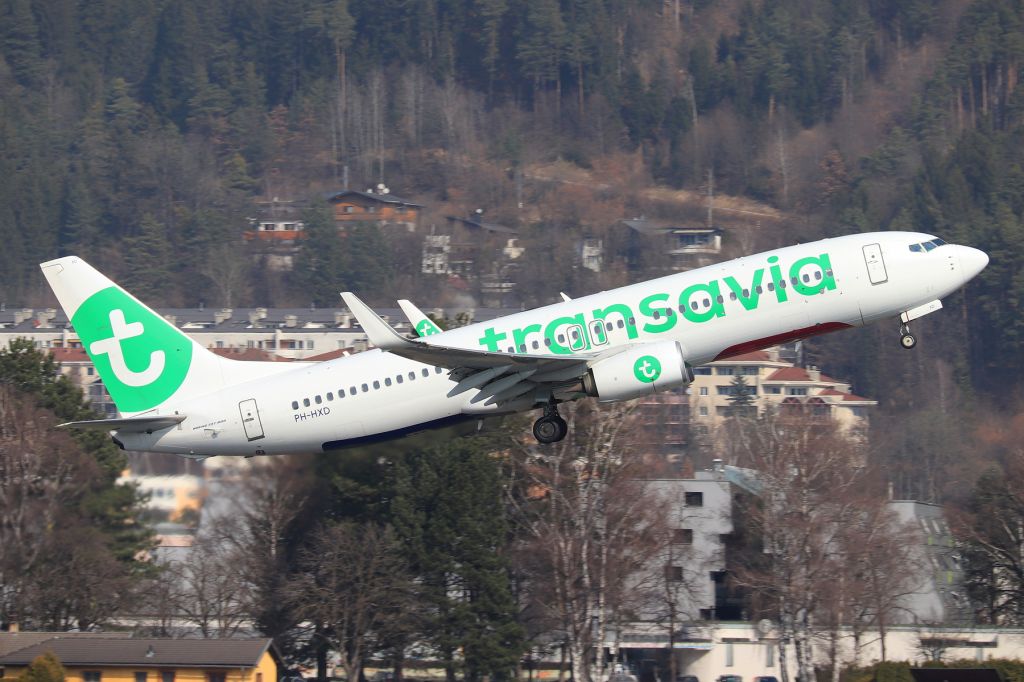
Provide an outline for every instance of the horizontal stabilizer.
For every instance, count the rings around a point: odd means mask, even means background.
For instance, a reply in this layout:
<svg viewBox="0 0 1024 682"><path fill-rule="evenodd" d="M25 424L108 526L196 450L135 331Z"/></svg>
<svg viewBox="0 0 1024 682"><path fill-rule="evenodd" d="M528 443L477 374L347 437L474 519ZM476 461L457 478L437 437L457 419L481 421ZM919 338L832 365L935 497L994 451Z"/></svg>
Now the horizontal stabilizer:
<svg viewBox="0 0 1024 682"><path fill-rule="evenodd" d="M107 431L114 430L132 433L150 433L177 425L186 419L186 415L171 415L92 420L71 422L60 424L57 428L70 428L99 429Z"/></svg>

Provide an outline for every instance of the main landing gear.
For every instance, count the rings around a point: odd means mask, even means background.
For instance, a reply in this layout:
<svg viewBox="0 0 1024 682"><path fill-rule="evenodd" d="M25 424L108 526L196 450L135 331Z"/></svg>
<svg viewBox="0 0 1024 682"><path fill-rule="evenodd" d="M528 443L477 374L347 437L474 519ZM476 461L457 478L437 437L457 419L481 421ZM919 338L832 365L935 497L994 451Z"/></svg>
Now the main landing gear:
<svg viewBox="0 0 1024 682"><path fill-rule="evenodd" d="M545 406L543 416L537 419L533 427L533 433L538 442L545 444L549 444L563 440L567 434L568 430L568 426L566 422L558 413L556 403L553 401Z"/></svg>
<svg viewBox="0 0 1024 682"><path fill-rule="evenodd" d="M908 322L900 325L900 343L903 348L908 350L914 348L917 342L915 337L911 333Z"/></svg>

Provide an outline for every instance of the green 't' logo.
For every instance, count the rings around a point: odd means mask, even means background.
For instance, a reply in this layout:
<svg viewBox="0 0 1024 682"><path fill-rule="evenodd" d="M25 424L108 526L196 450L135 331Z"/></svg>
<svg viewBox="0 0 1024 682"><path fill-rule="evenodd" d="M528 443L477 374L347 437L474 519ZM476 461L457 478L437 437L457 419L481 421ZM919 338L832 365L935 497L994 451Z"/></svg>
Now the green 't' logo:
<svg viewBox="0 0 1024 682"><path fill-rule="evenodd" d="M657 380L661 373L661 364L657 358L649 355L639 357L634 364L633 369L634 375L639 382L646 383L652 383Z"/></svg>
<svg viewBox="0 0 1024 682"><path fill-rule="evenodd" d="M428 318L425 318L416 325L417 334L421 337L438 334L442 331L439 328L433 321Z"/></svg>
<svg viewBox="0 0 1024 682"><path fill-rule="evenodd" d="M155 407L174 394L183 382L190 366L192 351L192 343L169 324L116 287L100 290L84 302L73 316L72 322L113 400L122 412L139 412Z"/></svg>

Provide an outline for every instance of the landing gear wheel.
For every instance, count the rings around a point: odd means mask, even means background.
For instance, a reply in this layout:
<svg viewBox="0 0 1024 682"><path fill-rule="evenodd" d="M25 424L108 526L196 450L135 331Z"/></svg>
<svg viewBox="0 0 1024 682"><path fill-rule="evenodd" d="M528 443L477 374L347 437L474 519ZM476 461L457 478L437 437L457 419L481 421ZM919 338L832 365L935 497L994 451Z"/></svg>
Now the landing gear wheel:
<svg viewBox="0 0 1024 682"><path fill-rule="evenodd" d="M903 348L908 350L914 348L917 342L915 337L912 335L909 325L905 323L900 325L900 343Z"/></svg>
<svg viewBox="0 0 1024 682"><path fill-rule="evenodd" d="M549 444L563 440L567 434L568 426L565 420L560 417L557 411L557 407L553 403L545 407L543 416L536 421L533 427L533 432L536 439L543 444Z"/></svg>

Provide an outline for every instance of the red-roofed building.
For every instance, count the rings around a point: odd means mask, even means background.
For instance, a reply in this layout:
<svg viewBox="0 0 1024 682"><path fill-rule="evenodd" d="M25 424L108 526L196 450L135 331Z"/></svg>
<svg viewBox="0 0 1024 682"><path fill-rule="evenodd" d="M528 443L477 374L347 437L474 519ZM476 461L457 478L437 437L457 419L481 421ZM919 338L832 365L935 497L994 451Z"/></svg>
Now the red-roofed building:
<svg viewBox="0 0 1024 682"><path fill-rule="evenodd" d="M77 343L77 347L54 347L47 349L53 358L58 364L60 373L67 377L76 385L80 387L86 399L92 408L103 415L111 417L116 415L116 408L111 398L84 349Z"/></svg>
<svg viewBox="0 0 1024 682"><path fill-rule="evenodd" d="M853 394L850 383L826 376L816 367L802 368L781 359L777 348L763 351L756 351L695 368L695 380L690 389L690 403L691 425L715 441L715 431L736 410L731 399L737 392L736 378L741 376L754 403L748 410L761 414L770 405L789 410L797 409L836 419L844 430L860 430L867 425L867 408L877 405L877 401Z"/></svg>

